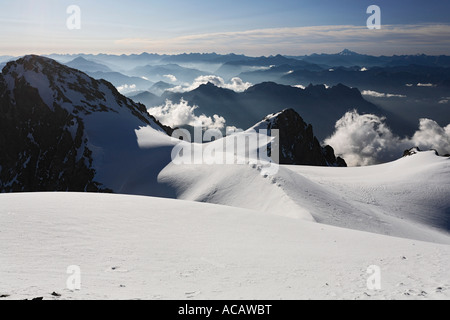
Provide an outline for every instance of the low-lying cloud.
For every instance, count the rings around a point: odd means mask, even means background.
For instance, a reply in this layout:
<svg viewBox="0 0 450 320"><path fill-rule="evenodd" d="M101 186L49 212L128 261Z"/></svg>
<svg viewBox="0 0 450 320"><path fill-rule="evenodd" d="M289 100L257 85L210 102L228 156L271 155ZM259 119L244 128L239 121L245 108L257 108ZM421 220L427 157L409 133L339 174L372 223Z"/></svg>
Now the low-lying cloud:
<svg viewBox="0 0 450 320"><path fill-rule="evenodd" d="M135 84L127 85L129 84L124 84L124 85L117 87L117 89L121 94L125 94L136 90L136 86Z"/></svg>
<svg viewBox="0 0 450 320"><path fill-rule="evenodd" d="M220 88L224 88L232 90L236 92L243 92L253 85L249 82L245 82L241 79L237 77L232 78L229 83L226 83L223 78L213 75L207 75L205 76L201 76L195 79L193 83L184 85L177 86L168 90L174 92L184 92L191 91L196 89L200 86L209 82Z"/></svg>
<svg viewBox="0 0 450 320"><path fill-rule="evenodd" d="M431 83L419 83L418 82L417 87L435 87L437 86Z"/></svg>
<svg viewBox="0 0 450 320"><path fill-rule="evenodd" d="M199 106L190 106L187 101L181 99L179 103L174 103L167 99L164 105L155 107L148 109L148 112L163 124L172 127L179 127L187 125L194 126L199 125L200 122L205 129L216 129L221 130L225 128L226 121L223 117L216 115L209 117L203 114L199 116L195 116L195 111Z"/></svg>
<svg viewBox="0 0 450 320"><path fill-rule="evenodd" d="M405 97L407 96L398 94L382 93L370 90L365 90L360 94L367 96L369 96L379 98L407 98Z"/></svg>
<svg viewBox="0 0 450 320"><path fill-rule="evenodd" d="M176 82L177 80L176 76L169 74L163 76L172 82Z"/></svg>
<svg viewBox="0 0 450 320"><path fill-rule="evenodd" d="M450 153L450 124L443 128L434 120L426 119L420 119L419 128L412 137L401 138L392 132L385 122L385 118L370 114L360 115L356 110L345 114L336 124L336 131L331 137L325 140L325 143L332 146L338 155L343 156L349 166L362 166L378 164L394 160L402 156L403 151L414 147L418 147L423 150L435 149L441 154L445 154Z"/></svg>

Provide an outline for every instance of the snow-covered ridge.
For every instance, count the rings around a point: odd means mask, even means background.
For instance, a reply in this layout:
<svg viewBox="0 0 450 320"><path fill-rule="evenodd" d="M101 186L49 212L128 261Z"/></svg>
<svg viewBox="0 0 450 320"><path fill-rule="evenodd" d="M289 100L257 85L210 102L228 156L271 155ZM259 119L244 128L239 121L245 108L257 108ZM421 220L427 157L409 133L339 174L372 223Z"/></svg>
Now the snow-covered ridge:
<svg viewBox="0 0 450 320"><path fill-rule="evenodd" d="M179 199L220 204L251 209L275 215L316 221L320 223L395 236L450 244L449 230L450 186L450 161L446 158L436 156L433 152L423 152L394 162L377 166L357 168L347 168L292 166L281 166L277 174L273 176L261 176L259 172L260 168L254 164L230 166L224 165L205 165L177 166L170 163L159 175L159 181L174 188Z"/></svg>
<svg viewBox="0 0 450 320"><path fill-rule="evenodd" d="M103 80L95 80L84 73L78 70L62 65L51 59L38 56L30 55L16 61L8 63L3 72L9 94L13 94L17 82L23 81L30 86L37 89L41 98L49 108L53 110L55 104L59 105L70 113L85 115L95 112L120 112L123 108L127 108L134 114L150 124L154 119L147 114L145 108L122 96L118 93L114 86Z"/></svg>

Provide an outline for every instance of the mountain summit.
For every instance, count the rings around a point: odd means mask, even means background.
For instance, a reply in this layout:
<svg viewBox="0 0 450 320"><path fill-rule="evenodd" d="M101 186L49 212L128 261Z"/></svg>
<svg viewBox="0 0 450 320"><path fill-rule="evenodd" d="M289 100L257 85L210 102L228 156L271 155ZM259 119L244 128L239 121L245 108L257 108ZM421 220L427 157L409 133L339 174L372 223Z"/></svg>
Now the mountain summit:
<svg viewBox="0 0 450 320"><path fill-rule="evenodd" d="M359 55L359 54L348 49L345 49L338 54L338 55L343 56L355 56Z"/></svg>
<svg viewBox="0 0 450 320"><path fill-rule="evenodd" d="M151 127L154 132L164 137L169 129L163 126L148 114L144 105L136 103L120 94L112 84L103 80L96 80L79 71L60 64L53 60L35 55L30 55L13 62L8 63L0 76L0 161L0 192L57 191L116 191L124 181L116 182L122 176L116 166L125 168L133 163L126 155L131 155L139 150L135 131L145 127Z"/></svg>

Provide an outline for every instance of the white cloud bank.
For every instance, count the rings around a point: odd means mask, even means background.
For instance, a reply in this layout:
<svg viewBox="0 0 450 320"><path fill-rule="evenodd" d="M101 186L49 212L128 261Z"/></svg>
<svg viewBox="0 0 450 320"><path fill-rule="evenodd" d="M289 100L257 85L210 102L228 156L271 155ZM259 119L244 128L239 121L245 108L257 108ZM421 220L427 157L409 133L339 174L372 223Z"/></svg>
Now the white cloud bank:
<svg viewBox="0 0 450 320"><path fill-rule="evenodd" d="M363 90L361 94L366 96L370 96L378 98L394 98L392 97L401 98L407 98L405 97L407 96L398 94L380 93L375 91L369 90Z"/></svg>
<svg viewBox="0 0 450 320"><path fill-rule="evenodd" d="M435 87L437 86L431 83L419 83L418 82L417 87Z"/></svg>
<svg viewBox="0 0 450 320"><path fill-rule="evenodd" d="M135 84L127 85L129 84L124 84L124 85L117 87L117 89L121 94L125 94L136 90L136 86Z"/></svg>
<svg viewBox="0 0 450 320"><path fill-rule="evenodd" d="M172 82L176 82L177 80L176 76L169 74L163 76L168 79Z"/></svg>
<svg viewBox="0 0 450 320"><path fill-rule="evenodd" d="M223 117L216 115L209 117L203 114L199 116L195 116L195 111L199 106L190 106L187 101L182 99L179 103L174 103L167 99L165 105L155 107L148 109L148 112L163 124L173 127L178 127L186 125L195 126L202 122L202 126L207 129L216 129L221 130L225 128L226 121Z"/></svg>
<svg viewBox="0 0 450 320"><path fill-rule="evenodd" d="M392 133L392 132L385 123L385 119L374 115L361 115L354 111L345 113L345 115L336 123L336 131L331 137L325 140L325 143L332 146L338 155L343 156L349 166L364 166L377 164L394 160L399 158L404 150L414 147L418 147L424 150L435 149L441 154L445 154L450 153L450 124L443 128L433 120L427 119L420 119L419 128L411 138L401 138Z"/></svg>
<svg viewBox="0 0 450 320"><path fill-rule="evenodd" d="M226 83L223 78L213 75L207 75L196 78L192 84L188 84L177 86L173 88L167 90L167 91L178 92L184 92L191 91L196 89L200 86L209 82L213 84L218 87L232 90L236 92L243 92L253 85L249 82L245 82L241 79L237 77L232 78L229 83Z"/></svg>

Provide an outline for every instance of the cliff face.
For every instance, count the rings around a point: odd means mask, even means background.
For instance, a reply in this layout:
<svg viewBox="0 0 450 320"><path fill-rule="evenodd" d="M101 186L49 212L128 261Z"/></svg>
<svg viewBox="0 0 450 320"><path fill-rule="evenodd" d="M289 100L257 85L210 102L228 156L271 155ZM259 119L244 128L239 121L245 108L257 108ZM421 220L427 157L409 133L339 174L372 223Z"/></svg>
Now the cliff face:
<svg viewBox="0 0 450 320"><path fill-rule="evenodd" d="M299 114L292 109L287 109L279 113L268 116L253 128L258 129L265 129L269 130L278 128L280 136L280 164L306 165L317 166L324 166L347 167L344 159L335 156L333 148L329 146L322 147L317 139L314 135L312 126L305 123Z"/></svg>

